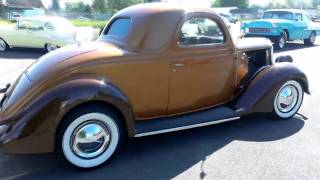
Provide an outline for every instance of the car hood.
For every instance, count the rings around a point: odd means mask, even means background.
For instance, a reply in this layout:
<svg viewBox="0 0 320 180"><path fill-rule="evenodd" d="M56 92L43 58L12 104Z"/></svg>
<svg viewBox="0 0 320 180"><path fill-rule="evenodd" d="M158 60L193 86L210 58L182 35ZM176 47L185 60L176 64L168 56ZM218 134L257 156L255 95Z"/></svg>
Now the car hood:
<svg viewBox="0 0 320 180"><path fill-rule="evenodd" d="M27 74L31 81L37 81L46 77L46 76L57 75L62 71L71 68L75 67L81 64L101 58L108 60L112 57L119 56L123 56L125 51L109 43L99 42L92 42L90 43L83 43L75 44L70 46L64 47L49 53L41 57L33 64L26 70L26 75Z"/></svg>
<svg viewBox="0 0 320 180"><path fill-rule="evenodd" d="M272 47L272 44L270 40L266 38L242 38L244 39L239 39L236 44L236 49L239 51L244 51L253 50L264 49L268 48L268 49Z"/></svg>
<svg viewBox="0 0 320 180"><path fill-rule="evenodd" d="M282 19L257 19L259 20L248 21L250 22L245 22L246 26L249 27L259 27L272 28L272 25L275 24L285 24L290 23L293 21Z"/></svg>

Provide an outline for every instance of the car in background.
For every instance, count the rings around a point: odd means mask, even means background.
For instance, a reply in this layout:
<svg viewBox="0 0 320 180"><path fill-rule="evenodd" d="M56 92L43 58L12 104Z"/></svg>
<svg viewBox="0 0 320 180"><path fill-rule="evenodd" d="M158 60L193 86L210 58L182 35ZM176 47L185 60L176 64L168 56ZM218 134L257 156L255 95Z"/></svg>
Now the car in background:
<svg viewBox="0 0 320 180"><path fill-rule="evenodd" d="M276 48L281 49L285 48L287 41L303 40L305 45L313 46L320 29L319 25L317 23L313 22L309 15L306 11L300 10L275 9L273 10L269 10L264 12L262 19L251 21L245 22L240 26L243 32L245 37L265 37L271 39L274 43Z"/></svg>
<svg viewBox="0 0 320 180"><path fill-rule="evenodd" d="M231 14L229 13L219 13L219 15L225 18L231 23L236 24L238 21L238 19Z"/></svg>
<svg viewBox="0 0 320 180"><path fill-rule="evenodd" d="M0 27L0 51L5 51L9 48L14 47L39 48L45 48L48 52L69 44L77 43L77 35L76 30L72 24L67 19L59 17L52 17L42 16L40 17L36 17L22 18L18 19L16 25L9 27Z"/></svg>
<svg viewBox="0 0 320 180"><path fill-rule="evenodd" d="M17 22L20 17L21 19L21 14L14 12L9 16L9 20L13 22Z"/></svg>

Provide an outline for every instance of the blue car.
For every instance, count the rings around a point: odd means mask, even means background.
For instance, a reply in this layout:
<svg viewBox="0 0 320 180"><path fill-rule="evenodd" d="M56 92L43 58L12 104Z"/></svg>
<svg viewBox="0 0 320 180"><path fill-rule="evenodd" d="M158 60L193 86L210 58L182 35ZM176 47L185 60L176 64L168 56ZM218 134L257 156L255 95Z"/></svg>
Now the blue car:
<svg viewBox="0 0 320 180"><path fill-rule="evenodd" d="M305 45L309 46L313 46L315 42L316 38L320 31L320 28L318 24L312 21L310 17L306 11L299 10L275 9L273 10L269 10L264 12L262 19L251 21L244 22L241 26L243 32L245 37L265 37L270 39L274 44L276 48L281 49L285 48L287 41L303 40Z"/></svg>

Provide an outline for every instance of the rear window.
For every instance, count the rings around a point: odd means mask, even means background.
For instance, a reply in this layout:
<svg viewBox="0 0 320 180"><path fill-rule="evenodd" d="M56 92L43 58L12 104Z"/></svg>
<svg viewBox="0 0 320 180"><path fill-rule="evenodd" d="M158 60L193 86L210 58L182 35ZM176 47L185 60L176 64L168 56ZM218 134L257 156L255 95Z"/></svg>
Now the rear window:
<svg viewBox="0 0 320 180"><path fill-rule="evenodd" d="M120 36L122 37L127 35L128 34L131 22L130 18L119 18L115 20L114 20L110 26L109 26L107 30L104 34L106 35L115 36Z"/></svg>

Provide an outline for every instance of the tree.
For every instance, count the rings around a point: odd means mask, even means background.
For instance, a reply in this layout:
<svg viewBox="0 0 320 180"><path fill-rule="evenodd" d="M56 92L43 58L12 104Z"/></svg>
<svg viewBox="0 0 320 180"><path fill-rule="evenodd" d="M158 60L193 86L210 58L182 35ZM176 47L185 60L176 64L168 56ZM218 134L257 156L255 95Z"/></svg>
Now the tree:
<svg viewBox="0 0 320 180"><path fill-rule="evenodd" d="M135 4L144 3L144 0L108 0L108 9L109 9L113 12L115 12L127 7L128 7Z"/></svg>
<svg viewBox="0 0 320 180"><path fill-rule="evenodd" d="M214 7L233 7L246 8L249 6L249 0L215 0L213 4L211 5Z"/></svg>
<svg viewBox="0 0 320 180"><path fill-rule="evenodd" d="M320 0L312 0L312 4L313 8L318 8L320 5Z"/></svg>
<svg viewBox="0 0 320 180"><path fill-rule="evenodd" d="M60 7L59 0L52 0L52 5L51 9L55 11L59 11L60 9Z"/></svg>
<svg viewBox="0 0 320 180"><path fill-rule="evenodd" d="M95 11L96 12L101 13L105 13L107 10L107 4L106 0L94 0L93 3L92 7Z"/></svg>

